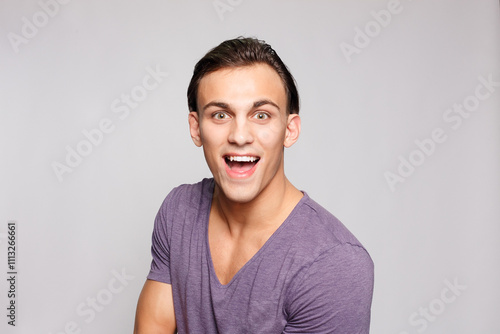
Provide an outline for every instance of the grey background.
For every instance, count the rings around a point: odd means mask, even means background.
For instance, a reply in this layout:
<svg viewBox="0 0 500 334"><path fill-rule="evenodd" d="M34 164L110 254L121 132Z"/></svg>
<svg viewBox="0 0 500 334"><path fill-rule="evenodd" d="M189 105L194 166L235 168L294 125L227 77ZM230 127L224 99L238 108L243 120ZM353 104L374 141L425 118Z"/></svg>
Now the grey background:
<svg viewBox="0 0 500 334"><path fill-rule="evenodd" d="M402 0L390 23L370 36L368 45L348 59L341 50L342 43L354 44L357 28L376 27L373 11L386 10L390 1L243 1L239 0L143 1L71 1L51 7L53 16L45 15L39 1L0 0L0 268L6 277L6 236L8 220L18 221L18 246L17 327L7 326L7 280L0 279L1 333L131 333L136 303L150 265L150 240L154 217L166 194L179 183L192 183L210 175L201 151L189 139L185 93L195 62L209 49L223 40L241 35L256 36L272 44L295 76L301 93L303 130L299 142L286 151L286 171L290 180L338 217L367 247L375 263L376 277L371 332L376 334L433 333L500 333L498 310L500 306L500 224L500 145L499 86L455 129L442 118L448 109L474 95L480 76L500 82L500 22L498 1ZM391 189L383 173L397 173L400 155L406 159L418 148L414 141L429 138L435 128L441 128L447 138L402 182ZM60 182L51 164L65 161L68 146L74 149L85 137L81 131L95 129L104 118L115 126L70 173L65 173ZM141 86L148 67L169 73L123 120L110 108L113 101ZM446 279L463 287L455 294L448 291L449 304L441 301ZM33 24L34 16L40 26L30 39L23 36L24 17ZM27 39L15 48L12 33ZM123 283L114 279L117 271L129 276ZM418 313L429 308L427 319Z"/></svg>

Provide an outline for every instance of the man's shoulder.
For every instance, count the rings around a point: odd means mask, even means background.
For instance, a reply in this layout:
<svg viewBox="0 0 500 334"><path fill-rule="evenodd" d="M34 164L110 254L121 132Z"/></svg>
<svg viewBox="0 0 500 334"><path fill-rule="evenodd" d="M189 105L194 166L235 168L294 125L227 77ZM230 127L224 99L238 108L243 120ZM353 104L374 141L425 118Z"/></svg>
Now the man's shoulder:
<svg viewBox="0 0 500 334"><path fill-rule="evenodd" d="M300 230L300 237L302 244L316 245L315 247L325 250L340 245L352 245L364 248L360 242L348 228L335 216L328 210L304 193L304 198L299 204L293 218L297 226Z"/></svg>
<svg viewBox="0 0 500 334"><path fill-rule="evenodd" d="M209 203L213 192L213 179L206 178L197 183L189 184L182 184L172 189L164 199L160 207L158 214L163 217L164 221L168 221L172 220L174 216L180 213L184 215L191 214L196 215L197 211L201 209L204 203Z"/></svg>
<svg viewBox="0 0 500 334"><path fill-rule="evenodd" d="M173 188L165 198L164 203L175 202L180 205L183 202L190 202L202 199L202 197L211 196L213 190L214 180L211 178L204 178L204 179L196 183L189 184L187 183L179 185Z"/></svg>

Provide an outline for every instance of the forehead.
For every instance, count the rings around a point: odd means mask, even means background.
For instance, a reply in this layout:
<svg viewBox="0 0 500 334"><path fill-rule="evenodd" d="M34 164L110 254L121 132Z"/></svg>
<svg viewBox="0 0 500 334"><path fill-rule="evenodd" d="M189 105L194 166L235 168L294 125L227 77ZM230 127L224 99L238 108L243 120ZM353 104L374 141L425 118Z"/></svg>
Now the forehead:
<svg viewBox="0 0 500 334"><path fill-rule="evenodd" d="M281 109L286 110L286 92L285 87L279 75L273 68L266 64L255 64L249 66L230 68L225 68L209 73L201 79L198 90L198 96L199 110L203 110L205 104L215 101L219 101L229 103L247 104L252 104L257 100L268 99L279 105Z"/></svg>

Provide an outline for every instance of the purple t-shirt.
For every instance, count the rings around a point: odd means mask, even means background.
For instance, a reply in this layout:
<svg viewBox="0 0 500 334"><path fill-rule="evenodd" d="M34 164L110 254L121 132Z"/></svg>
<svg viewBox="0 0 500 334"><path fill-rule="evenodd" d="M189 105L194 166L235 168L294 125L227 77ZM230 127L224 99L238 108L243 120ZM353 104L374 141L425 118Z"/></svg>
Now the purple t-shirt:
<svg viewBox="0 0 500 334"><path fill-rule="evenodd" d="M373 263L368 253L354 236L332 215L305 194L289 216L263 246L237 273L227 285L222 285L215 274L208 243L208 221L214 186L214 179L205 179L199 183L192 185L182 185L172 190L163 203L156 217L152 240L152 253L153 259L148 279L171 284L178 332L183 333L265 334L282 333L331 333L346 334L369 333L371 303L373 290Z"/></svg>

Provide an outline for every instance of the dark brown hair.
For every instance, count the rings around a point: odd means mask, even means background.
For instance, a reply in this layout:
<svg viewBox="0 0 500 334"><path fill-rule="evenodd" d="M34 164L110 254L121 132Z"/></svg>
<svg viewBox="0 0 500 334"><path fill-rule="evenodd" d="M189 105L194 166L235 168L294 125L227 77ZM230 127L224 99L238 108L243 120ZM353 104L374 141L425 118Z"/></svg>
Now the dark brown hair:
<svg viewBox="0 0 500 334"><path fill-rule="evenodd" d="M271 46L263 41L253 38L237 37L239 38L224 41L219 45L208 52L195 66L191 80L187 90L188 106L190 111L197 111L197 96L199 84L201 80L205 75L223 68L248 66L261 63L269 65L276 71L283 81L287 95L287 113L299 114L299 97L294 78L293 77L286 66Z"/></svg>

